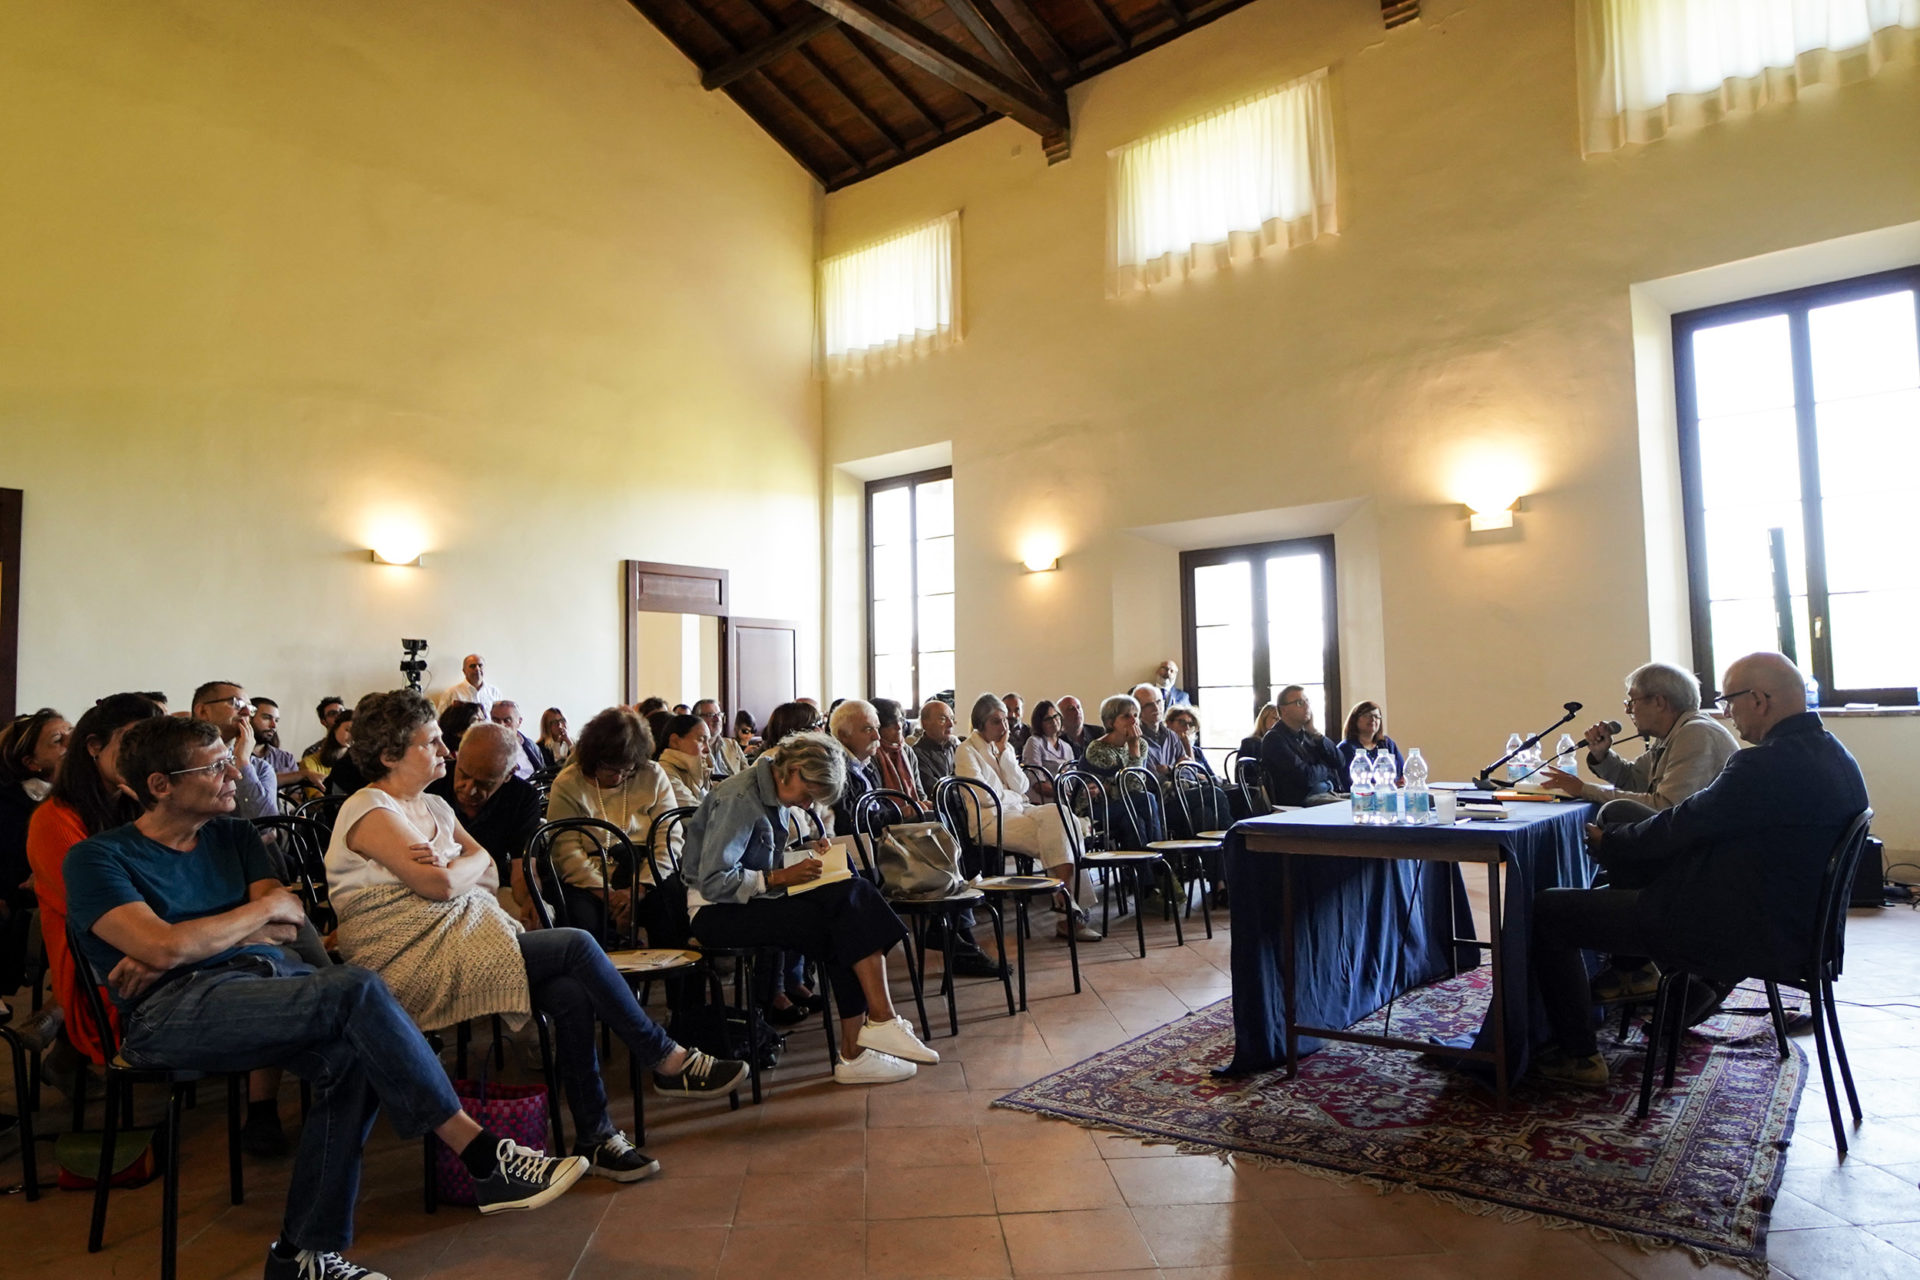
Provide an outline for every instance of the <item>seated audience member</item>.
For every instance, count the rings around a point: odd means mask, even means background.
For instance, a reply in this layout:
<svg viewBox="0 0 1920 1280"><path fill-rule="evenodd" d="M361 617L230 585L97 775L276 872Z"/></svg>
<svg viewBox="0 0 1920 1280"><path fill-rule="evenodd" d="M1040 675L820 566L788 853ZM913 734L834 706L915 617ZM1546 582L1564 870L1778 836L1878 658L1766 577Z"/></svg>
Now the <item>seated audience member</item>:
<svg viewBox="0 0 1920 1280"><path fill-rule="evenodd" d="M1040 768L1050 776L1073 764L1077 758L1076 748L1062 736L1064 717L1053 701L1043 700L1035 705L1030 735L1022 748L1020 757L1022 765ZM1028 800L1035 804L1050 804L1055 796L1050 782L1031 782L1028 791Z"/></svg>
<svg viewBox="0 0 1920 1280"><path fill-rule="evenodd" d="M689 822L683 863L693 935L706 944L725 947L771 947L801 952L817 960L830 981L841 1018L841 1060L834 1067L835 1082L846 1084L888 1083L912 1077L916 1063L938 1063L939 1055L922 1044L892 1004L885 969L885 952L907 938L907 931L871 881L858 875L794 895L788 889L820 878L825 841L815 843L812 856L786 863L787 807L832 806L845 786L846 754L835 740L818 733L798 733L765 750L748 771L717 784Z"/></svg>
<svg viewBox="0 0 1920 1280"><path fill-rule="evenodd" d="M1084 758L1088 745L1102 734L1096 726L1089 725L1085 722L1083 705L1076 696L1068 695L1058 699L1057 705L1062 718L1061 739L1074 750L1076 759Z"/></svg>
<svg viewBox="0 0 1920 1280"><path fill-rule="evenodd" d="M761 745L754 718L750 712L743 710L736 714L733 724L733 739L739 745L750 761L753 755L760 749Z"/></svg>
<svg viewBox="0 0 1920 1280"><path fill-rule="evenodd" d="M480 654L474 653L466 656L463 661L463 679L449 686L435 700L436 708L443 712L450 706L460 701L476 704L480 718L486 717L493 702L504 696L499 689L485 680L485 660Z"/></svg>
<svg viewBox="0 0 1920 1280"><path fill-rule="evenodd" d="M1165 709L1170 710L1175 707L1191 705L1191 699L1188 692L1178 687L1179 665L1173 658L1167 658L1160 663L1152 684Z"/></svg>
<svg viewBox="0 0 1920 1280"><path fill-rule="evenodd" d="M1164 707L1159 687L1149 684L1141 684L1134 687L1132 694L1139 706L1139 730L1145 753L1141 764L1153 770L1157 777L1164 778L1175 763L1178 741L1165 724L1163 718Z"/></svg>
<svg viewBox="0 0 1920 1280"><path fill-rule="evenodd" d="M684 703L677 703L671 709L671 714L675 716L686 715L691 713L688 705Z"/></svg>
<svg viewBox="0 0 1920 1280"><path fill-rule="evenodd" d="M920 713L920 732L912 745L921 794L931 800L940 780L953 775L958 744L953 732L954 720L951 708L943 701L935 699L924 704Z"/></svg>
<svg viewBox="0 0 1920 1280"><path fill-rule="evenodd" d="M33 811L25 848L33 876L54 996L64 1011L79 1011L86 1007L66 938L67 906L63 865L68 850L87 838L134 821L142 811L115 768L122 740L130 725L164 716L158 706L140 694L122 693L100 699L76 724L46 801ZM92 1062L106 1062L107 1055L96 1030L84 1016L69 1016L64 1024L68 1041ZM107 1012L119 1029L114 1009Z"/></svg>
<svg viewBox="0 0 1920 1280"><path fill-rule="evenodd" d="M671 716L656 747L655 760L666 773L677 807L696 807L714 782L711 748L711 731L705 719L690 713Z"/></svg>
<svg viewBox="0 0 1920 1280"><path fill-rule="evenodd" d="M916 758L907 744L901 705L895 700L877 697L872 703L879 722L880 742L875 758L883 788L904 793L923 809L930 807L931 797L921 789Z"/></svg>
<svg viewBox="0 0 1920 1280"><path fill-rule="evenodd" d="M324 783L345 757L351 745L352 710L342 708L332 721L326 738L301 759L301 767Z"/></svg>
<svg viewBox="0 0 1920 1280"><path fill-rule="evenodd" d="M320 700L316 707L316 715L323 728L323 737L301 752L302 759L317 754L326 743L333 725L338 715L347 708L345 702L339 695L327 695Z"/></svg>
<svg viewBox="0 0 1920 1280"><path fill-rule="evenodd" d="M1167 714L1166 725L1175 740L1169 755L1173 764L1194 762L1211 775L1215 772L1201 749L1200 725L1197 713L1190 703L1173 709Z"/></svg>
<svg viewBox="0 0 1920 1280"><path fill-rule="evenodd" d="M970 716L974 731L957 749L954 761L954 776L978 780L992 789L1000 801L1000 830L974 833L984 842L1034 857L1045 871L1070 886L1076 885L1073 853L1057 806L1030 804L1026 796L1028 780L1007 738L1005 709L998 698L984 693L974 702ZM1056 896L1055 908L1060 914L1055 933L1064 938L1069 928L1078 928L1078 940L1097 941L1102 936L1085 921L1083 905L1063 895ZM991 812L983 810L982 821L990 820Z"/></svg>
<svg viewBox="0 0 1920 1280"><path fill-rule="evenodd" d="M515 776L525 780L545 766L544 757L537 744L522 731L523 720L514 701L500 698L494 702L488 712L488 719L493 723L507 728L516 741L518 752L511 769Z"/></svg>
<svg viewBox="0 0 1920 1280"><path fill-rule="evenodd" d="M241 775L236 787L235 816L249 820L276 814L278 810L278 779L271 763L255 755L251 708L243 687L232 682L214 681L199 686L193 695L191 712L192 718L214 724L224 742L232 749Z"/></svg>
<svg viewBox="0 0 1920 1280"><path fill-rule="evenodd" d="M1357 754L1364 751L1371 754L1383 749L1389 752L1394 762L1396 779L1400 779L1404 772L1404 756L1397 744L1386 734L1384 710L1377 702L1366 700L1355 704L1345 721L1343 737L1337 748L1344 767L1350 772L1352 762Z"/></svg>
<svg viewBox="0 0 1920 1280"><path fill-rule="evenodd" d="M278 730L280 715L278 703L271 698L259 697L254 699L251 720L255 741L254 756L266 761L274 772L277 786L285 786L303 782L313 785L317 780L304 774L295 756L281 745Z"/></svg>
<svg viewBox="0 0 1920 1280"><path fill-rule="evenodd" d="M326 858L342 956L380 975L401 1007L425 1031L497 1014L518 1026L536 1007L553 1021L559 1063L577 1135L574 1154L589 1160L593 1174L624 1183L645 1179L660 1167L612 1125L608 1115L594 1031L596 1020L619 1038L639 1061L651 1067L658 1091L694 1095L727 1093L747 1074L745 1064L681 1048L653 1023L590 934L570 927L525 931L498 904L496 861L468 832L445 801L425 789L444 773L446 755L430 702L410 689L364 697L356 708L355 757L370 783L341 806ZM477 735L489 750L500 747L481 730Z"/></svg>
<svg viewBox="0 0 1920 1280"><path fill-rule="evenodd" d="M1105 733L1089 742L1083 757L1088 768L1108 779L1115 777L1122 769L1141 765L1146 756L1147 746L1140 728L1140 702L1131 694L1118 694L1103 700L1099 714Z"/></svg>
<svg viewBox="0 0 1920 1280"><path fill-rule="evenodd" d="M1019 693L1009 693L1002 696L1001 701L1007 710L1008 720L1008 739L1017 754L1023 750L1026 741L1031 732L1030 726L1022 720L1024 701Z"/></svg>
<svg viewBox="0 0 1920 1280"><path fill-rule="evenodd" d="M1544 786L1601 805L1595 820L1603 826L1639 821L1696 793L1716 778L1739 747L1731 731L1700 710L1698 683L1692 673L1665 663L1649 663L1628 676L1625 709L1636 730L1647 736L1650 746L1629 764L1612 752L1612 736L1601 723L1586 730L1589 768L1612 785L1582 783L1576 775L1550 766L1540 774ZM1657 990L1659 973L1646 956L1620 953L1592 980L1594 998L1602 1003L1651 995ZM1616 889L1645 888L1653 868L1634 863L1603 872L1599 882Z"/></svg>
<svg viewBox="0 0 1920 1280"><path fill-rule="evenodd" d="M1301 686L1293 685L1283 689L1277 702L1279 720L1262 740L1260 761L1269 799L1276 805L1312 805L1338 800L1349 787L1342 758L1335 744L1315 728L1310 701Z"/></svg>
<svg viewBox="0 0 1920 1280"><path fill-rule="evenodd" d="M501 904L524 925L534 920L531 892L525 883L522 858L543 817L539 791L529 782L513 774L512 762L520 747L505 726L481 721L467 731L452 766L425 790L450 805L462 827L493 857L499 884L508 887Z"/></svg>
<svg viewBox="0 0 1920 1280"><path fill-rule="evenodd" d="M1265 734L1271 730L1279 718L1278 707L1271 701L1265 703L1258 709L1252 734L1242 739L1237 754L1243 758L1258 762L1261 752L1261 744Z"/></svg>
<svg viewBox="0 0 1920 1280"><path fill-rule="evenodd" d="M315 970L280 948L305 918L301 902L274 878L262 840L249 823L235 819L237 760L213 723L160 717L137 722L121 737L117 765L144 810L136 822L87 838L68 852L64 867L70 919L95 972L105 976L125 1030L120 1055L133 1066L220 1072L279 1065L310 1080L314 1094L293 1167L282 1234L267 1254L267 1280L352 1280L372 1275L337 1255L350 1246L361 1159L378 1106L406 1140L433 1131L459 1155L474 1177L481 1212L538 1208L565 1192L588 1168L583 1158L551 1159L488 1132L462 1110L439 1061L379 977L351 964ZM402 848L400 861L424 875L412 849Z"/></svg>
<svg viewBox="0 0 1920 1280"><path fill-rule="evenodd" d="M806 956L795 948L774 952L772 959L762 966L755 998L766 1008L769 1018L778 1026L796 1025L810 1012L818 1011L824 1003L806 983ZM814 703L798 700L777 706L769 715L763 738L763 752L796 734L819 732L825 725ZM784 816L789 846L796 846L811 837L813 830L832 831L834 815L827 805L789 806Z"/></svg>
<svg viewBox="0 0 1920 1280"><path fill-rule="evenodd" d="M541 716L540 727L541 731L537 744L541 754L544 768L552 769L564 763L569 757L573 749L573 743L564 713L558 707L549 707Z"/></svg>
<svg viewBox="0 0 1920 1280"><path fill-rule="evenodd" d="M1629 763L1612 752L1613 737L1602 723L1586 729L1588 768L1605 783L1582 783L1577 776L1551 766L1541 772L1544 786L1603 806L1597 818L1603 824L1637 821L1674 805L1711 783L1739 747L1732 733L1700 708L1698 683L1692 673L1666 663L1648 663L1628 675L1624 707L1635 729L1649 740L1647 748Z"/></svg>
<svg viewBox="0 0 1920 1280"><path fill-rule="evenodd" d="M832 833L841 836L852 836L856 833L855 812L860 798L881 787L879 769L874 759L880 744L878 713L871 703L858 699L841 699L835 706L828 718L829 731L845 752L847 757L844 783L839 797L832 808Z"/></svg>
<svg viewBox="0 0 1920 1280"><path fill-rule="evenodd" d="M347 748L337 756L326 780L326 790L329 795L350 795L366 785L366 779L362 776L351 752L351 733L349 729ZM341 713L351 724L351 710Z"/></svg>
<svg viewBox="0 0 1920 1280"><path fill-rule="evenodd" d="M14 718L0 733L0 997L16 991L23 983L29 944L30 913L34 900L27 846L31 816L48 795L68 745L73 726L51 708ZM0 1012L8 1007L0 999Z"/></svg>
<svg viewBox="0 0 1920 1280"><path fill-rule="evenodd" d="M154 691L140 691L140 696L145 697L159 708L162 715L171 715L168 697L164 691L152 690Z"/></svg>
<svg viewBox="0 0 1920 1280"><path fill-rule="evenodd" d="M464 735L474 724L487 722L487 714L477 703L461 701L450 702L439 714L437 720L444 741L450 750L457 752Z"/></svg>
<svg viewBox="0 0 1920 1280"><path fill-rule="evenodd" d="M668 705L663 697L651 696L644 699L635 707L635 711L644 719L648 719L655 714L667 711Z"/></svg>
<svg viewBox="0 0 1920 1280"><path fill-rule="evenodd" d="M571 759L554 780L548 796L546 819L593 818L607 821L627 834L639 855L634 872L643 887L652 881L652 865L644 855L653 822L676 806L668 775L652 760L654 738L640 715L615 707L596 714L583 728ZM624 883L606 886L592 841L583 833L565 833L552 846L554 872L559 878L569 918L597 936L631 931L631 898ZM603 899L611 907L612 919L608 921L602 895L605 888L615 889Z"/></svg>
<svg viewBox="0 0 1920 1280"><path fill-rule="evenodd" d="M1722 704L1751 748L1733 753L1718 776L1700 791L1635 823L1588 826L1589 850L1612 875L1633 867L1643 875L1634 888L1546 889L1536 896L1533 947L1537 981L1552 1029L1553 1045L1538 1059L1542 1075L1565 1082L1602 1086L1609 1078L1607 1062L1596 1049L1592 998L1582 949L1676 958L1711 975L1689 987L1686 1026L1709 1016L1739 974L1775 973L1804 955L1814 935L1821 883L1834 842L1870 800L1857 762L1806 705L1806 684L1801 672L1779 653L1755 653L1735 661L1726 672Z"/></svg>
<svg viewBox="0 0 1920 1280"><path fill-rule="evenodd" d="M692 714L701 719L709 728L708 755L713 781L745 770L747 763L745 752L741 744L726 733L726 717L714 699L701 699L693 705Z"/></svg>

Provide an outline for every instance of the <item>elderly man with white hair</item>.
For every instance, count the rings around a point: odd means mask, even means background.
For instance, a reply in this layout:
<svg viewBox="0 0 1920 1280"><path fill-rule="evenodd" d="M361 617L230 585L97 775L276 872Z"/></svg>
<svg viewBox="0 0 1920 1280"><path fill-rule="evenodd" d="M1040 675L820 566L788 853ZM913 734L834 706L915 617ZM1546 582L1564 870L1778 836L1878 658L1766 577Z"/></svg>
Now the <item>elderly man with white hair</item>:
<svg viewBox="0 0 1920 1280"><path fill-rule="evenodd" d="M1648 748L1629 763L1613 752L1613 734L1604 721L1586 729L1587 766L1603 782L1583 783L1578 776L1552 767L1542 771L1543 786L1604 806L1597 820L1603 823L1636 821L1673 806L1712 783L1739 746L1731 731L1701 710L1698 682L1692 673L1668 663L1653 662L1637 667L1627 678L1623 707L1636 730L1649 741Z"/></svg>
<svg viewBox="0 0 1920 1280"><path fill-rule="evenodd" d="M992 788L1000 802L999 844L1007 850L1034 856L1049 873L1070 885L1075 883L1072 851L1059 811L1055 806L1030 804L1026 796L1029 780L1009 737L1008 717L1004 703L993 694L981 694L971 709L973 732L955 752L954 775L974 779ZM1098 941L1102 935L1085 922L1082 905L1065 899L1055 904L1063 913L1056 929L1064 939L1070 927L1076 928L1079 941ZM991 831L982 837L992 843Z"/></svg>

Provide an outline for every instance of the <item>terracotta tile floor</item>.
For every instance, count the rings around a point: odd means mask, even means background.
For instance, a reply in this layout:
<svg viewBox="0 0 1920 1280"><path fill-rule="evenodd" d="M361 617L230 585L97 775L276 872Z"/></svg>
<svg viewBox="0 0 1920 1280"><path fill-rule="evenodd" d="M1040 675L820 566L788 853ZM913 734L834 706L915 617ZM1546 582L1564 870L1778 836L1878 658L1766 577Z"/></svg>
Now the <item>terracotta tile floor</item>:
<svg viewBox="0 0 1920 1280"><path fill-rule="evenodd" d="M665 1168L656 1180L626 1188L591 1179L544 1212L487 1219L451 1207L430 1218L419 1210L419 1151L379 1129L369 1151L355 1257L405 1280L427 1277L638 1277L683 1280L880 1276L996 1277L1041 1275L1432 1280L1547 1275L1562 1280L1738 1275L1731 1266L1698 1270L1684 1255L1593 1242L1586 1234L1474 1216L1416 1194L1383 1195L1291 1172L1219 1162L990 1107L996 1095L1229 994L1227 934L1174 948L1169 927L1153 922L1146 961L1116 942L1084 948L1085 992L1071 996L1063 948L1048 939L1035 944L1030 1013L1008 1019L997 985L964 983L961 1036L935 1039L945 1061L905 1085L851 1090L831 1084L817 1026L795 1035L764 1107L653 1101L648 1146ZM1897 908L1853 916L1842 1013L1869 1116L1845 1165L1836 1163L1816 1075L1806 1095L1771 1239L1775 1274L1808 1280L1920 1276L1920 914ZM115 1195L103 1254L83 1253L87 1196L54 1192L36 1204L0 1198L0 1273L12 1280L156 1274L159 1184ZM181 1274L187 1278L258 1276L261 1251L277 1230L286 1164L250 1163L248 1204L226 1205L221 1109L215 1105L189 1114L182 1206ZM609 1083L624 1091L625 1066L616 1062Z"/></svg>

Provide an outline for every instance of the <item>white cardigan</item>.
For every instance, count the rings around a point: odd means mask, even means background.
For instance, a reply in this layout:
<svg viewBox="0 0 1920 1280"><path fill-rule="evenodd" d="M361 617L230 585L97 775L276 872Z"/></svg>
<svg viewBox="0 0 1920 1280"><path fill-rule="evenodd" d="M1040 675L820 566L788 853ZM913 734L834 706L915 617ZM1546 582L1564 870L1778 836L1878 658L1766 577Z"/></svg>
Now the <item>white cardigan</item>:
<svg viewBox="0 0 1920 1280"><path fill-rule="evenodd" d="M1030 784L1018 751L1009 740L995 748L977 730L957 747L954 763L955 776L979 780L992 787L998 795L1004 816L1013 817L1029 808L1027 793Z"/></svg>

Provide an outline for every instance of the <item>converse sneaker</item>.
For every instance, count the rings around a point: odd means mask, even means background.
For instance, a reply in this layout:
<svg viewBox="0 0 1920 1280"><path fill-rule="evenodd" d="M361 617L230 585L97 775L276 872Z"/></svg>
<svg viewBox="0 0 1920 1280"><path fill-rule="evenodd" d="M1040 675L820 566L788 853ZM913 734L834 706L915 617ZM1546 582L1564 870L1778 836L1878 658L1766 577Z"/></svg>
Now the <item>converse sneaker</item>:
<svg viewBox="0 0 1920 1280"><path fill-rule="evenodd" d="M581 1156L551 1157L501 1138L496 1149L497 1164L493 1172L484 1179L474 1179L478 1209L483 1214L539 1208L560 1196L588 1171L589 1161Z"/></svg>
<svg viewBox="0 0 1920 1280"><path fill-rule="evenodd" d="M867 1021L858 1034L857 1043L863 1048L872 1049L911 1062L932 1065L940 1063L940 1055L919 1040L906 1019L896 1016L888 1021L880 1022Z"/></svg>
<svg viewBox="0 0 1920 1280"><path fill-rule="evenodd" d="M336 1252L321 1253L303 1250L291 1255L282 1255L280 1244L270 1247L264 1275L265 1280L390 1280L385 1274L350 1262Z"/></svg>
<svg viewBox="0 0 1920 1280"><path fill-rule="evenodd" d="M589 1174L624 1183L644 1180L659 1171L659 1163L637 1148L623 1132L617 1131L599 1144L575 1144L574 1155L589 1160Z"/></svg>
<svg viewBox="0 0 1920 1280"><path fill-rule="evenodd" d="M749 1063L732 1059L718 1059L698 1049L688 1048L686 1060L678 1072L670 1074L658 1071L652 1073L656 1092L690 1097L724 1095L736 1089L750 1074Z"/></svg>
<svg viewBox="0 0 1920 1280"><path fill-rule="evenodd" d="M843 1059L835 1064L833 1074L836 1083L849 1085L894 1083L912 1078L918 1072L915 1064L869 1048L852 1059Z"/></svg>

